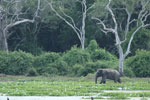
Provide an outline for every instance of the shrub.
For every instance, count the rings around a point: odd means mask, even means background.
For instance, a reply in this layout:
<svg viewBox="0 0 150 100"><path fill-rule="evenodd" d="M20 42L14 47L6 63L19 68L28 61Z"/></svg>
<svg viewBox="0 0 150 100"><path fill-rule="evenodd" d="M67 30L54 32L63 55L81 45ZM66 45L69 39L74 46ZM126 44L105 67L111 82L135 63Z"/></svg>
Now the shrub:
<svg viewBox="0 0 150 100"><path fill-rule="evenodd" d="M68 65L69 66L71 67L75 65L75 64L79 64L84 65L85 63L90 61L91 59L90 58L90 54L86 51L76 47L72 47L74 48L70 48L72 49L70 50L65 53L64 52L63 59Z"/></svg>
<svg viewBox="0 0 150 100"><path fill-rule="evenodd" d="M31 67L33 68L30 68L27 74L27 76L37 76L38 74L35 68Z"/></svg>
<svg viewBox="0 0 150 100"><path fill-rule="evenodd" d="M131 68L130 67L128 68L129 67L124 67L124 75L128 77L135 77L135 75Z"/></svg>
<svg viewBox="0 0 150 100"><path fill-rule="evenodd" d="M79 64L75 64L72 69L72 71L71 71L73 76L81 76L82 74L80 72L81 69L84 69L84 66Z"/></svg>
<svg viewBox="0 0 150 100"><path fill-rule="evenodd" d="M91 53L91 57L93 61L102 60L109 60L109 61L113 60L117 60L117 58L115 56L108 52L104 49L99 49L95 50L95 51Z"/></svg>
<svg viewBox="0 0 150 100"><path fill-rule="evenodd" d="M57 53L51 52L49 53L45 53L39 56L36 56L34 62L34 66L39 74L42 75L42 73L48 73L51 74L59 72L58 71L56 66L58 66L56 64L58 60L60 57L61 56Z"/></svg>
<svg viewBox="0 0 150 100"><path fill-rule="evenodd" d="M0 73L2 73L14 75L25 75L27 72L28 68L31 68L32 66L33 60L33 56L31 54L23 52L24 51L18 51L6 53L6 52L1 51L0 54Z"/></svg>
<svg viewBox="0 0 150 100"><path fill-rule="evenodd" d="M92 73L96 71L97 67L95 63L93 62L87 62L84 67L83 67L78 71L79 73L78 72L79 76L85 76L89 74L90 73Z"/></svg>
<svg viewBox="0 0 150 100"><path fill-rule="evenodd" d="M97 67L100 68L108 68L117 69L118 67L118 61L112 61L102 60L98 60L100 61L95 62Z"/></svg>
<svg viewBox="0 0 150 100"><path fill-rule="evenodd" d="M96 69L103 68L109 68L116 69L117 65L117 62L107 61L100 61L100 60L96 62L87 62L84 67L75 66L79 69L78 70L77 73L78 71L77 75L80 76L85 76L89 74L90 73L94 73L98 70Z"/></svg>
<svg viewBox="0 0 150 100"><path fill-rule="evenodd" d="M139 50L137 51L135 56L130 57L127 59L125 65L126 63L126 66L130 67L137 77L150 77L150 51L143 50Z"/></svg>
<svg viewBox="0 0 150 100"><path fill-rule="evenodd" d="M60 75L64 75L68 74L69 70L68 64L64 61L61 59L59 59L56 63L56 68L58 69L58 73L56 74Z"/></svg>
<svg viewBox="0 0 150 100"><path fill-rule="evenodd" d="M9 74L7 73L8 71L8 66L9 54L7 52L1 51L0 52L0 73Z"/></svg>
<svg viewBox="0 0 150 100"><path fill-rule="evenodd" d="M99 48L98 44L97 44L96 40L91 40L90 43L87 48L88 52L92 52Z"/></svg>

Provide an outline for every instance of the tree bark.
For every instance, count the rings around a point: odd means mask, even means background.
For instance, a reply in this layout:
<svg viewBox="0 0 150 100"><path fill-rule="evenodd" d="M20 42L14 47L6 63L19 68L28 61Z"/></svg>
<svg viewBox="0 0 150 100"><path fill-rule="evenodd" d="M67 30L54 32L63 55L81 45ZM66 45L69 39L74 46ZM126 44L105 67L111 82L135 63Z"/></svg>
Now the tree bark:
<svg viewBox="0 0 150 100"><path fill-rule="evenodd" d="M8 51L8 46L6 34L4 32L2 28L2 21L0 21L0 50L5 51L9 52ZM1 14L1 13L0 12L0 14Z"/></svg>
<svg viewBox="0 0 150 100"><path fill-rule="evenodd" d="M8 45L7 40L2 31L0 31L0 50L4 51L8 51Z"/></svg>

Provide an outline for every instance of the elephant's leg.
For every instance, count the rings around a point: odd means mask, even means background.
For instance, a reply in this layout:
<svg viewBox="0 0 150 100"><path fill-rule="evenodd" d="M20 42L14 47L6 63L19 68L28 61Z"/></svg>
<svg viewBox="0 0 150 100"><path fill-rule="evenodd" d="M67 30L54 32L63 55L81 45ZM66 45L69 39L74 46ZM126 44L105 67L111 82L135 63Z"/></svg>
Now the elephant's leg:
<svg viewBox="0 0 150 100"><path fill-rule="evenodd" d="M114 82L117 83L117 80L115 78Z"/></svg>
<svg viewBox="0 0 150 100"><path fill-rule="evenodd" d="M118 82L118 78L115 77L114 80L115 84L116 83Z"/></svg>
<svg viewBox="0 0 150 100"><path fill-rule="evenodd" d="M121 83L121 79L119 77L118 82Z"/></svg>
<svg viewBox="0 0 150 100"><path fill-rule="evenodd" d="M101 80L100 84L105 83L106 83L106 77L104 76L102 76L102 80Z"/></svg>

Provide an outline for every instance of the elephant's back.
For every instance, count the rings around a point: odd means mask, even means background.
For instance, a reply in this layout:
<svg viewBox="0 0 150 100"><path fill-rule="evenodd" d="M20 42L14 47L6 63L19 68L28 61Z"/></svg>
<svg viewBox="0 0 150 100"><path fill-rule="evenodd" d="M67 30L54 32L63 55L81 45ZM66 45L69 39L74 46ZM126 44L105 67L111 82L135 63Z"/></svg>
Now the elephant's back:
<svg viewBox="0 0 150 100"><path fill-rule="evenodd" d="M120 74L117 70L109 69L111 70L108 70L106 71L107 79L111 79L114 80L115 78L119 78Z"/></svg>

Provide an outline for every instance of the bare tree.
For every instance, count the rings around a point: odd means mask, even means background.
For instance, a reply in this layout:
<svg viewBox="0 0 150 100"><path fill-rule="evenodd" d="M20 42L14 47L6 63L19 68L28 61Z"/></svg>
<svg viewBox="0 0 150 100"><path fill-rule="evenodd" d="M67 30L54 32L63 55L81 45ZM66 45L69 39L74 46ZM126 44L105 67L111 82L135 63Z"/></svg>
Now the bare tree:
<svg viewBox="0 0 150 100"><path fill-rule="evenodd" d="M118 20L118 23L116 17L117 17L114 13L111 7L110 6L110 5L112 1L113 0L109 0L109 1L106 6L106 9L110 14L112 18L114 25L110 27L108 27L104 21L105 20L98 19L100 18L93 17L91 18L96 20L100 23L97 23L103 26L103 32L107 33L110 32L114 34L115 36L116 46L118 50L119 56L119 72L120 72L122 76L124 72L123 69L123 63L125 59L128 55L130 52L131 46L132 40L133 42L134 37L139 30L145 27L146 27L150 26L150 24L146 23L147 20L150 15L150 11L147 11L146 7L150 2L149 0L145 1L142 0L140 1L141 5L141 9L138 15L138 18L136 19L132 19L131 16L132 13L129 11L127 7L122 9L125 10L125 11L127 15L126 26L125 25L124 37L126 38L122 39L121 38L119 34L119 30L118 32L120 23ZM127 41L127 35L130 31L130 26L133 22L136 23L137 23L136 29L131 33L133 34L129 37L129 41ZM125 52L124 49L123 51L122 45L124 42L128 42L128 44Z"/></svg>
<svg viewBox="0 0 150 100"><path fill-rule="evenodd" d="M87 15L87 11L86 0L82 0L81 2L82 8L82 18L81 23L82 23L81 27L77 27L77 26L73 18L65 13L66 12L62 12L64 11L60 9L63 14L63 16L57 11L54 9L52 0L49 2L47 1L49 5L52 10L57 16L68 24L74 31L78 37L80 41L82 49L84 50L85 46L85 22ZM69 19L70 20L72 21L70 23ZM68 18L69 20L67 20Z"/></svg>
<svg viewBox="0 0 150 100"><path fill-rule="evenodd" d="M15 26L23 23L28 22L32 23L34 22L36 17L40 17L38 15L38 13L40 9L40 0L38 0L37 8L34 14L33 15L33 19L31 19L23 18L22 16L26 14L28 9L24 12L22 12L22 8L23 8L21 4L22 2L22 0L1 0L0 7L0 48L1 50L8 51L8 46L7 39L11 36L13 32L10 32L10 29Z"/></svg>

